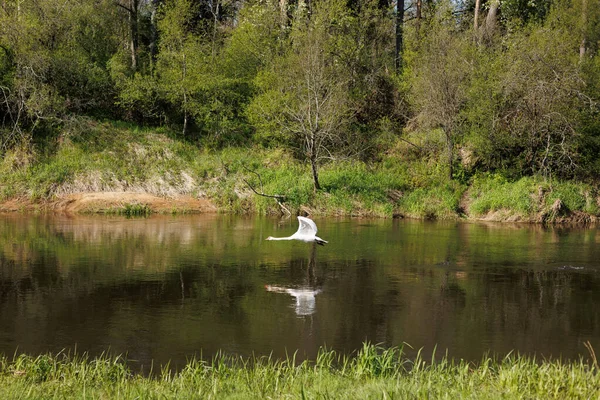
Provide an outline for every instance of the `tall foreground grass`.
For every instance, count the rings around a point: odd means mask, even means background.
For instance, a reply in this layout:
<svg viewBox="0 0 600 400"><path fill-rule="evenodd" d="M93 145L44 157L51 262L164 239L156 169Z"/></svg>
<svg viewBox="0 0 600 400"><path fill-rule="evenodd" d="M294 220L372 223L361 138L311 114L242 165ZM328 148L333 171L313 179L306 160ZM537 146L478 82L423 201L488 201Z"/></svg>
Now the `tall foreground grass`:
<svg viewBox="0 0 600 400"><path fill-rule="evenodd" d="M433 357L426 359L419 353L415 359L406 358L401 348L383 348L366 343L355 357L347 357L330 350L321 349L316 360L297 363L293 356L285 360L266 358L245 359L221 355L208 362L192 359L180 372L172 372L166 367L150 376L132 374L123 358L104 356L96 358L64 355L20 356L13 359L0 358L0 398L7 399L105 398L110 399L223 399L230 398L351 399L434 398L455 399L466 398L489 399L591 399L600 397L600 377L597 363L552 361L539 362L532 358L513 355L500 359L485 357L477 364L462 361L454 362L445 357L438 360Z"/></svg>

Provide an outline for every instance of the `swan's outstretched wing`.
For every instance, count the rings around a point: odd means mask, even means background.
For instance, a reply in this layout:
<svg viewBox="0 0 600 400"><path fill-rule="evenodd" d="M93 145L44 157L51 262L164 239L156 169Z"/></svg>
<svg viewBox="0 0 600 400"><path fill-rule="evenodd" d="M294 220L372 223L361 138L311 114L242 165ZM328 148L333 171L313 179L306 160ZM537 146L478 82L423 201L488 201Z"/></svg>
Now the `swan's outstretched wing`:
<svg viewBox="0 0 600 400"><path fill-rule="evenodd" d="M316 235L317 231L317 227L315 223L310 219L305 217L299 216L298 215L299 224L299 228L297 232L295 233L298 235Z"/></svg>

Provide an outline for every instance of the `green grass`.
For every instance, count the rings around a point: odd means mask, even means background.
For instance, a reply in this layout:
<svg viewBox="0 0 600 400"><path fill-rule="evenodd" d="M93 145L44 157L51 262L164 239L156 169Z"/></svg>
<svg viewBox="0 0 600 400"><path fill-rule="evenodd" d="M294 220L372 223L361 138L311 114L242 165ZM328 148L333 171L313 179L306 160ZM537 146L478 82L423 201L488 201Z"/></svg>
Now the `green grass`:
<svg viewBox="0 0 600 400"><path fill-rule="evenodd" d="M492 399L587 399L600 397L600 377L597 364L581 360L573 362L538 360L527 357L513 355L500 359L485 357L479 363L422 357L420 353L414 358L407 358L401 348L384 348L365 343L363 348L351 358L322 348L315 361L296 362L294 355L282 361L266 357L245 359L221 354L210 361L192 359L181 371L173 372L166 366L149 376L131 373L124 358L104 355L96 358L64 354L31 357L22 355L12 359L0 358L0 398L7 399L108 398L131 399L192 399L196 398L235 399L277 398L320 399L389 399L393 398Z"/></svg>
<svg viewBox="0 0 600 400"><path fill-rule="evenodd" d="M477 177L473 182L470 193L472 199L470 205L469 212L478 216L492 211L505 210L510 210L514 213L524 217L536 211L537 205L532 196L535 190L535 179L530 177L523 178L515 182L510 182L500 175L491 175L483 177Z"/></svg>
<svg viewBox="0 0 600 400"><path fill-rule="evenodd" d="M140 204L136 203L132 204L128 203L120 207L114 208L110 208L106 210L101 210L101 213L118 215L122 215L128 217L143 217L151 215L152 211L147 204Z"/></svg>
<svg viewBox="0 0 600 400"><path fill-rule="evenodd" d="M498 174L488 174L475 177L469 190L470 204L468 212L475 216L483 216L489 212L502 211L524 220L532 220L540 222L553 222L570 213L579 212L597 216L600 212L597 200L599 190L587 184L574 182L563 182L555 180L548 180L541 177L524 177L515 181L511 181Z"/></svg>
<svg viewBox="0 0 600 400"><path fill-rule="evenodd" d="M457 217L461 212L459 204L462 194L465 189L464 185L454 182L449 182L446 184L423 188L418 188L412 191L402 198L400 204L400 208L406 216L414 218L431 219L452 219Z"/></svg>

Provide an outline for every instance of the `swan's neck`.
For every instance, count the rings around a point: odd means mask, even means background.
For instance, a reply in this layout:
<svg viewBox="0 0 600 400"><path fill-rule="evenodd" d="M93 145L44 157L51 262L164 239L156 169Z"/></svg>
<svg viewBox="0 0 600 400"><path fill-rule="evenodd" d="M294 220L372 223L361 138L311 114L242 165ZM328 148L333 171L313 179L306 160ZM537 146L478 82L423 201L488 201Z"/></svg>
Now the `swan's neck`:
<svg viewBox="0 0 600 400"><path fill-rule="evenodd" d="M289 237L271 237L270 240L291 240L294 238L291 236L287 236Z"/></svg>

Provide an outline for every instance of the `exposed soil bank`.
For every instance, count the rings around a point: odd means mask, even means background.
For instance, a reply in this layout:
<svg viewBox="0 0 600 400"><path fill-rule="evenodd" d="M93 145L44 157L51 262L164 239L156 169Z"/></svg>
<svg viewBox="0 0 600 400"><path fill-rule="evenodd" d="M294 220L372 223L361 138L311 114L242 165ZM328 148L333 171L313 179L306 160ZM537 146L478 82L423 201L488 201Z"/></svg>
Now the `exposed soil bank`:
<svg viewBox="0 0 600 400"><path fill-rule="evenodd" d="M49 211L73 214L82 213L100 213L115 212L125 207L134 205L145 206L152 212L161 213L199 213L216 212L217 208L210 200L202 198L195 198L191 196L181 195L172 198L160 197L148 193L128 192L94 192L90 193L79 193L63 195L52 200L33 202L27 199L12 199L0 203L0 212L10 212Z"/></svg>

